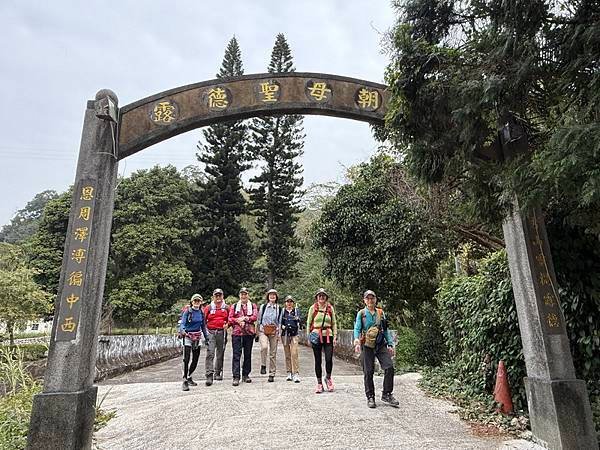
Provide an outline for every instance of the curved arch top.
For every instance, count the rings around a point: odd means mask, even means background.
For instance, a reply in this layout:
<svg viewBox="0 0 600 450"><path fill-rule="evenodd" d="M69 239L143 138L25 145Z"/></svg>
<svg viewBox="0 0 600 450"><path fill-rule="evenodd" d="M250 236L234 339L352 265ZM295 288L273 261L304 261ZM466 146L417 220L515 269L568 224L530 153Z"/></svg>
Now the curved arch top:
<svg viewBox="0 0 600 450"><path fill-rule="evenodd" d="M172 89L146 98L120 108L118 147L120 160L154 144L193 129L221 122L260 116L288 114L309 114L341 117L383 125L389 94L385 85L357 79L326 74L289 72L257 74L231 78L216 79Z"/></svg>

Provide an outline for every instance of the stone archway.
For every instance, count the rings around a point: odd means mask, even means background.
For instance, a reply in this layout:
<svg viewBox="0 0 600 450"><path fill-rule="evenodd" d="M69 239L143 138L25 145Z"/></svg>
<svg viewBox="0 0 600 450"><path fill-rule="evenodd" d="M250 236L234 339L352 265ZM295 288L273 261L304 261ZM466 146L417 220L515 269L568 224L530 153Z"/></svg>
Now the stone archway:
<svg viewBox="0 0 600 450"><path fill-rule="evenodd" d="M172 89L119 108L117 97L112 91L102 90L87 103L60 279L43 393L35 396L28 438L28 448L77 450L91 448L97 389L93 384L99 323L108 255L118 161L156 143L193 129L224 121L282 114L310 114L334 116L383 125L390 96L386 86L362 80L318 73L270 73L207 81ZM595 439L590 407L584 381L576 380L561 310L556 301L550 308L542 299L546 292L546 278L556 284L543 221L539 211L527 219L516 213L507 218L504 229L528 374L526 384L534 434L556 448L595 448L588 443ZM510 140L499 140L505 155L511 153ZM544 258L544 266L535 263L540 253ZM549 313L555 319L549 323Z"/></svg>

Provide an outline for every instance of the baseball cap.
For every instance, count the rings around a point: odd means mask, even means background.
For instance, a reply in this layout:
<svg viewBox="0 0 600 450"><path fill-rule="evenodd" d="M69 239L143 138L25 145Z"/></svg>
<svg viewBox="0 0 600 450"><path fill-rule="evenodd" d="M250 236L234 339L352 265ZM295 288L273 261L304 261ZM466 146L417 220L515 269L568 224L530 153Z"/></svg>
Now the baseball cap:
<svg viewBox="0 0 600 450"><path fill-rule="evenodd" d="M366 290L363 295L363 298L365 298L370 295L371 295L376 298L377 298L377 297L374 291L370 290Z"/></svg>
<svg viewBox="0 0 600 450"><path fill-rule="evenodd" d="M248 288L244 287L243 287L242 288L241 287L239 291L240 295L242 293L249 293L249 292Z"/></svg>
<svg viewBox="0 0 600 450"><path fill-rule="evenodd" d="M289 295L285 297L285 299L286 303L287 301L291 301L295 303L295 301L291 295Z"/></svg>
<svg viewBox="0 0 600 450"><path fill-rule="evenodd" d="M218 294L223 295L223 290L219 288L215 288L212 294L212 295L216 295Z"/></svg>
<svg viewBox="0 0 600 450"><path fill-rule="evenodd" d="M196 293L192 295L191 300L191 301L198 300L202 301L203 299L203 298L200 294Z"/></svg>

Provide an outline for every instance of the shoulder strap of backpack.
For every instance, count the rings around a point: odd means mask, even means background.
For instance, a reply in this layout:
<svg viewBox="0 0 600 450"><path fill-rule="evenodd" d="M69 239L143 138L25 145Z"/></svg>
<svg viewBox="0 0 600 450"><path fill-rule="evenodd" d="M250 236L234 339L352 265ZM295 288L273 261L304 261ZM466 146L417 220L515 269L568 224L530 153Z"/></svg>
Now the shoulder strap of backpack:
<svg viewBox="0 0 600 450"><path fill-rule="evenodd" d="M310 325L311 332L314 327L314 321L319 311L318 304L316 303L314 303L312 307L313 307L313 312Z"/></svg>

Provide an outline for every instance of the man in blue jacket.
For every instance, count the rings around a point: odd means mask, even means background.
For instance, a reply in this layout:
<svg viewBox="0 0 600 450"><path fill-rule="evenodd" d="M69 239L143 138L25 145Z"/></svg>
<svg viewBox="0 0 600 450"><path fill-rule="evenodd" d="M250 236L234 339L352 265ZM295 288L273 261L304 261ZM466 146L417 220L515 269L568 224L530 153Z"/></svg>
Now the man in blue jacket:
<svg viewBox="0 0 600 450"><path fill-rule="evenodd" d="M366 290L362 296L366 307L358 311L354 326L354 343L356 353L362 352L361 359L364 377L364 384L368 408L375 408L375 390L373 381L375 362L376 357L384 371L383 391L381 401L395 407L399 406L399 402L392 395L394 384L394 371L392 359L395 353L393 341L387 328L387 320L382 309L376 307L377 298L373 290Z"/></svg>
<svg viewBox="0 0 600 450"><path fill-rule="evenodd" d="M191 376L197 367L200 351L200 342L201 338L208 339L204 314L201 308L202 298L201 294L194 294L191 298L191 306L184 311L181 319L180 332L184 340L183 367L183 380L182 391L189 391L189 386L198 386L193 380ZM190 355L191 353L192 359L190 365Z"/></svg>

